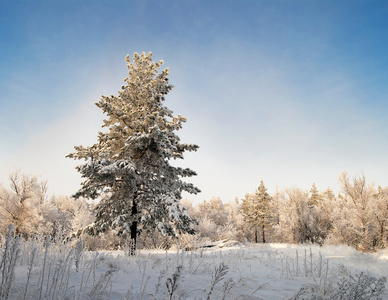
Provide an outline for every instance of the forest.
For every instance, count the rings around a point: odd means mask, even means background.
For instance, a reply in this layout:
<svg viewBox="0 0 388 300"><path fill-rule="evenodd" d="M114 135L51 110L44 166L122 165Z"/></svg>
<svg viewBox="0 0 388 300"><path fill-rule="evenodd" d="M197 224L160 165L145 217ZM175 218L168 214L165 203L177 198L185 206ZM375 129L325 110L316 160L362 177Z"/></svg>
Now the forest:
<svg viewBox="0 0 388 300"><path fill-rule="evenodd" d="M276 243L334 245L345 244L360 251L371 252L385 248L388 242L388 187L375 187L373 183L368 183L364 175L351 177L345 172L339 175L341 192L336 196L329 187L326 191L318 191L314 183L310 189L303 189L295 187L278 190L270 196L262 180L255 191L247 192L244 198L225 204L217 196L194 205L188 198L181 201L188 211L191 217L195 219L194 234L182 233L174 237L144 228L139 228L138 249L169 249L177 243L183 248L187 250L219 241L233 241L239 243ZM88 250L115 250L124 248L128 240L119 236L117 230L112 228L108 231L94 236L89 234L88 226L94 222L96 201L88 201L82 197L77 199L68 196L47 194L48 182L38 176L23 174L20 170L10 174L9 189L4 183L0 189L0 225L2 237L6 234L8 224L13 224L20 235L25 238L31 238L35 236L50 236L53 240L60 241L82 237Z"/></svg>

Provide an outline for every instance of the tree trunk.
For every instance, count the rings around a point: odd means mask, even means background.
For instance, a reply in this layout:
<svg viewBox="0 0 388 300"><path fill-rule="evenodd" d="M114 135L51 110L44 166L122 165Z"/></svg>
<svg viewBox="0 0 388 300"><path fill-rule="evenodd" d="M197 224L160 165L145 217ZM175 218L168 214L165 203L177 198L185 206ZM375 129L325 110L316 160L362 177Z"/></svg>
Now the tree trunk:
<svg viewBox="0 0 388 300"><path fill-rule="evenodd" d="M262 242L265 243L266 243L265 236L265 227L263 224L262 229Z"/></svg>
<svg viewBox="0 0 388 300"><path fill-rule="evenodd" d="M265 237L265 218L263 214L262 221L262 242L264 243L266 242Z"/></svg>
<svg viewBox="0 0 388 300"><path fill-rule="evenodd" d="M369 250L368 241L368 235L366 225L365 226L363 222L362 233L362 251L365 252Z"/></svg>
<svg viewBox="0 0 388 300"><path fill-rule="evenodd" d="M383 248L385 247L384 234L384 229L385 225L384 222L381 222L380 227L380 247Z"/></svg>
<svg viewBox="0 0 388 300"><path fill-rule="evenodd" d="M136 251L136 247L137 231L137 227L138 223L137 221L133 221L130 227L131 235L131 241L130 245L129 254L130 256L134 256ZM131 212L134 217L136 216L138 212L137 207L136 199L134 198Z"/></svg>
<svg viewBox="0 0 388 300"><path fill-rule="evenodd" d="M258 231L256 227L255 230L255 243L258 243Z"/></svg>

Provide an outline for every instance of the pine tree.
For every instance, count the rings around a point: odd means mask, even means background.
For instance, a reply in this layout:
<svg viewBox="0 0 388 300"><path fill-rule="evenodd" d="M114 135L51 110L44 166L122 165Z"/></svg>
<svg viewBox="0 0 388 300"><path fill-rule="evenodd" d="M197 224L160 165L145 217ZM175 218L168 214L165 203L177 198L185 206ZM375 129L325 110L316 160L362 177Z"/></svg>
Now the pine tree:
<svg viewBox="0 0 388 300"><path fill-rule="evenodd" d="M262 180L257 190L254 194L247 194L242 201L241 209L243 214L245 223L249 224L255 228L255 242L258 243L258 236L257 229L261 227L262 233L262 242L265 243L266 241L266 233L268 229L272 216L271 207L271 198L266 189Z"/></svg>
<svg viewBox="0 0 388 300"><path fill-rule="evenodd" d="M318 190L314 182L310 191L311 195L311 196L308 203L310 207L313 207L317 205L320 199L319 191Z"/></svg>
<svg viewBox="0 0 388 300"><path fill-rule="evenodd" d="M152 62L152 53L145 54L144 52L140 55L135 52L132 63L128 55L126 59L128 76L117 96L102 96L96 104L108 118L102 122L107 130L98 133L98 142L90 147L76 146L75 151L67 156L76 159L84 159L85 163L76 168L84 179L82 186L75 196L101 200L96 207L96 217L93 229L96 233L106 231L111 228L116 228L121 235L131 237L135 249L137 235L141 229L152 230L158 229L163 234L175 236L176 232L194 233L191 226L194 221L180 203L182 191L195 194L201 191L192 184L183 182L182 178L197 175L194 171L188 168L173 167L170 163L170 159L183 159L184 151L196 151L199 146L192 144L182 144L176 133L187 119L181 116L173 116L173 112L163 105L166 96L173 87L168 80L169 68L159 71L164 61Z"/></svg>
<svg viewBox="0 0 388 300"><path fill-rule="evenodd" d="M330 188L329 186L326 191L323 193L323 197L324 197L329 200L332 201L336 200L335 199L335 196L333 192Z"/></svg>

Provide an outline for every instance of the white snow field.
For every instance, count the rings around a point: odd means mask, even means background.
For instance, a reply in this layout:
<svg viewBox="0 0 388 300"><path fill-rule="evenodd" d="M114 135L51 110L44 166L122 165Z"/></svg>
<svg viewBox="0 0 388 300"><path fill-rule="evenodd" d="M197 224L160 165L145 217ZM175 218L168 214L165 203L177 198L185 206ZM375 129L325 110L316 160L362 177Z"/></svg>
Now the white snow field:
<svg viewBox="0 0 388 300"><path fill-rule="evenodd" d="M191 251L161 250L140 250L136 256L128 257L123 251L85 252L79 247L48 245L43 249L42 243L25 242L21 243L13 239L3 245L1 260L1 299L226 299L380 299L388 299L385 278L388 272L388 249L375 253L361 253L347 246L328 246L275 244L239 245ZM17 261L13 263L15 256Z"/></svg>

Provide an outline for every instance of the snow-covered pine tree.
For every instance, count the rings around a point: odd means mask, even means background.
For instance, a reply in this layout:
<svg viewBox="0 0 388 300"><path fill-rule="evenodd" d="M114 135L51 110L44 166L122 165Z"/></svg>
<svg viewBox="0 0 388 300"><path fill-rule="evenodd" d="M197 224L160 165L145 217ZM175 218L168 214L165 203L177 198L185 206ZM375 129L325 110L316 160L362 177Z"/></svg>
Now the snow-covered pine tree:
<svg viewBox="0 0 388 300"><path fill-rule="evenodd" d="M261 227L262 233L262 242L265 243L266 241L266 233L269 229L270 221L272 219L271 202L271 198L267 191L267 190L262 180L257 190L254 194L247 194L242 201L241 210L244 218L244 222L254 227L255 233L255 242L258 243L258 236L257 229Z"/></svg>
<svg viewBox="0 0 388 300"><path fill-rule="evenodd" d="M183 182L182 178L197 175L194 171L188 168L175 167L170 164L170 159L183 159L184 151L196 151L199 146L192 144L183 144L176 133L187 119L181 116L173 116L173 112L163 105L166 96L173 87L168 81L169 69L160 70L164 61L152 62L152 53L135 54L132 62L127 54L126 61L129 74L117 96L102 96L96 104L108 118L102 122L107 131L98 133L98 142L90 147L76 146L75 151L67 156L74 159L84 159L86 162L76 168L84 179L82 186L75 196L101 200L96 207L96 217L93 229L97 232L103 232L115 227L121 235L130 236L135 248L137 234L141 229L158 230L164 234L174 236L176 232L194 233L191 226L194 221L180 203L182 191L195 194L201 191L190 183Z"/></svg>
<svg viewBox="0 0 388 300"><path fill-rule="evenodd" d="M310 191L311 195L308 203L310 207L313 207L317 205L320 199L320 197L319 192L314 182Z"/></svg>

